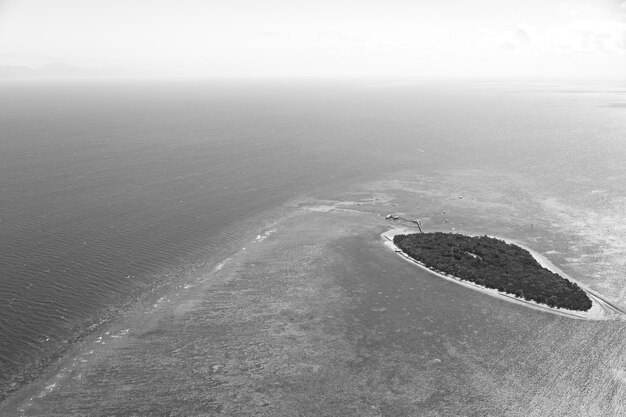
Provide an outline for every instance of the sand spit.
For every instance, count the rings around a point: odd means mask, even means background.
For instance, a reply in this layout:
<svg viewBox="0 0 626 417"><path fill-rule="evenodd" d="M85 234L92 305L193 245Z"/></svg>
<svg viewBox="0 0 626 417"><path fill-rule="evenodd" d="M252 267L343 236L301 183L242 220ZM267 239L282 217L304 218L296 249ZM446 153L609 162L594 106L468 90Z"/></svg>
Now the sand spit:
<svg viewBox="0 0 626 417"><path fill-rule="evenodd" d="M393 250L404 259L422 268L439 277L459 284L495 297L536 309L554 314L577 319L590 320L603 320L622 319L626 316L625 312L605 298L586 287L585 285L573 279L566 274L554 265L542 255L513 240L503 239L499 237L491 236L519 246L527 250L542 266L555 272L569 280L578 284L587 294L592 302L592 308L587 311L576 311L558 308L554 308L531 301L520 299L511 294L501 292L497 290L484 287L469 281L462 280L456 277L438 272L427 267L423 264L413 259L405 253L393 243L393 236L400 234L407 234L416 233L419 231L403 227L397 227L389 230L381 234L385 245L389 248Z"/></svg>

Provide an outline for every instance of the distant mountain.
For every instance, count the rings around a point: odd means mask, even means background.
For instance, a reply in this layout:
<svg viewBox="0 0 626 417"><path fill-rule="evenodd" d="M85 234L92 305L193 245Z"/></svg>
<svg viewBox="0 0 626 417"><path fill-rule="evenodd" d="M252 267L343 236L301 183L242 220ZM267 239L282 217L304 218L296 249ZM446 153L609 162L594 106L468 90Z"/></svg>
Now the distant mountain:
<svg viewBox="0 0 626 417"><path fill-rule="evenodd" d="M124 75L123 71L116 70L91 69L62 63L51 63L35 68L24 66L0 66L0 78L89 78L100 77L119 76Z"/></svg>
<svg viewBox="0 0 626 417"><path fill-rule="evenodd" d="M28 67L24 66L0 66L0 78L25 77L33 76L34 72L33 68Z"/></svg>

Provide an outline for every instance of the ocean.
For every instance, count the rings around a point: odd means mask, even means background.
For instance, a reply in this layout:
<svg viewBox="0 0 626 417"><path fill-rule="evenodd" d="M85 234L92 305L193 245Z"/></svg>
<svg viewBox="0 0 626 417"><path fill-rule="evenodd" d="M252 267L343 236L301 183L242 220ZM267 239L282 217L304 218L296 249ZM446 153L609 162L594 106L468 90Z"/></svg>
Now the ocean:
<svg viewBox="0 0 626 417"><path fill-rule="evenodd" d="M429 178L432 191L460 172L489 173L467 179L459 193L481 188L484 182L504 180L498 196L485 197L485 207L529 196L521 196L505 181L528 181L538 188L535 195L555 216L538 219L532 225L567 217L577 222L568 229L547 228L546 235L575 250L570 259L587 255L603 265L587 283L617 303L626 304L621 238L625 213L626 159L626 84L430 82L403 83L364 81L115 81L1 82L0 92L0 399L6 398L40 377L121 322L146 311L173 294L191 287L256 238L262 240L266 232L313 196L336 196L358 186L402 174L402 178ZM615 234L612 252L577 244L573 230L590 235ZM148 415L153 412L137 409L127 415ZM150 366L144 364L142 370L149 381Z"/></svg>
<svg viewBox="0 0 626 417"><path fill-rule="evenodd" d="M3 382L23 367L48 355L107 316L110 308L119 308L155 286L171 283L206 257L220 257L230 244L250 232L240 225L302 193L330 182L358 177L366 166L351 159L349 149L357 144L341 143L353 121L329 120L332 127L320 126L319 118L336 118L335 112L321 109L322 101L335 93L316 94L313 88L292 89L273 85L236 86L181 84L75 84L69 83L2 85L2 145L0 166L2 179L1 260L2 269L0 362Z"/></svg>

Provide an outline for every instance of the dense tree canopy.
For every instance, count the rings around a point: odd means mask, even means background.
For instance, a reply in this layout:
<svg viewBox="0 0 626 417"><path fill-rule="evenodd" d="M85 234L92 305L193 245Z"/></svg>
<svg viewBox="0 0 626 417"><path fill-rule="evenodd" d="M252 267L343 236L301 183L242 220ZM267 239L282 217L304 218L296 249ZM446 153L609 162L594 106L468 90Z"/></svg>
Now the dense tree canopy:
<svg viewBox="0 0 626 417"><path fill-rule="evenodd" d="M411 257L432 269L490 288L515 295L516 297L534 301L554 307L584 311L590 310L592 304L586 293L576 284L541 266L528 251L515 245L507 243L501 240L485 236L468 236L457 234L436 232L423 234L395 235L394 244Z"/></svg>

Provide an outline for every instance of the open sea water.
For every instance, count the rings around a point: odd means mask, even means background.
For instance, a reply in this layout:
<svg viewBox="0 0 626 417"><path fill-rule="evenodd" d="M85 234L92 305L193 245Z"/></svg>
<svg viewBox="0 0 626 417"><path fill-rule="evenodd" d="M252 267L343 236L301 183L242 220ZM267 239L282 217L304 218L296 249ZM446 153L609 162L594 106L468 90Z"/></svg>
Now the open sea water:
<svg viewBox="0 0 626 417"><path fill-rule="evenodd" d="M626 144L626 86L540 83L529 85L482 83L285 82L109 82L2 82L0 88L0 399L37 375L75 343L152 294L184 282L211 262L218 262L280 213L284 203L319 190L345 189L346 184L372 180L418 166L423 170L469 169L502 170L544 182L546 191L582 206L624 208ZM596 187L608 190L602 201L579 192Z"/></svg>

